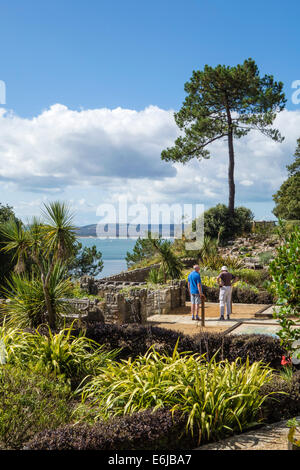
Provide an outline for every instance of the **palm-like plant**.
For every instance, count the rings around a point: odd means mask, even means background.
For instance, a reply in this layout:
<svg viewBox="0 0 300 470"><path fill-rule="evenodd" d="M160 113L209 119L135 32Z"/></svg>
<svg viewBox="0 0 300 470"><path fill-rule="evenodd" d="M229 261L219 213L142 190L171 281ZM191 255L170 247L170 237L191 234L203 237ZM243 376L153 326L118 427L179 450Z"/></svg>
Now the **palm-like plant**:
<svg viewBox="0 0 300 470"><path fill-rule="evenodd" d="M54 253L56 258L63 260L67 258L73 251L74 243L76 239L75 232L76 228L73 224L73 215L70 211L69 207L64 203L61 203L57 201L44 206L43 214L45 218L45 223L43 226L45 249L48 254Z"/></svg>
<svg viewBox="0 0 300 470"><path fill-rule="evenodd" d="M24 228L20 221L12 218L1 226L1 232L5 239L5 245L3 251L7 252L11 251L14 252L14 258L18 258L14 269L16 273L22 273L25 269L25 261L28 255L31 245L31 241L29 233Z"/></svg>
<svg viewBox="0 0 300 470"><path fill-rule="evenodd" d="M8 324L12 326L17 326L21 328L26 327L36 327L46 321L45 314L47 310L41 277L33 273L29 276L27 273L22 275L14 273L8 283L8 287L3 289L9 302L4 305L1 309ZM64 266L60 263L56 263L50 277L49 288L49 294L52 308L55 310L56 316L69 312L69 305L63 298L70 296L73 289L70 279L66 278L66 271Z"/></svg>
<svg viewBox="0 0 300 470"><path fill-rule="evenodd" d="M172 244L169 240L154 239L150 238L151 243L156 251L160 256L161 261L161 265L160 269L163 274L165 283L168 279L179 279L182 274L183 265L181 261L175 254L172 249Z"/></svg>
<svg viewBox="0 0 300 470"><path fill-rule="evenodd" d="M28 258L37 268L39 272L42 286L44 301L50 327L55 328L56 324L56 311L51 299L50 291L51 277L57 263L65 261L70 254L71 256L76 236L75 227L72 223L73 216L66 204L56 201L44 206L42 213L44 217L44 222L35 218L29 227L25 227L12 219L1 228L1 231L7 241L3 249L6 252L14 250L17 258L16 273L22 273L25 269L25 259Z"/></svg>

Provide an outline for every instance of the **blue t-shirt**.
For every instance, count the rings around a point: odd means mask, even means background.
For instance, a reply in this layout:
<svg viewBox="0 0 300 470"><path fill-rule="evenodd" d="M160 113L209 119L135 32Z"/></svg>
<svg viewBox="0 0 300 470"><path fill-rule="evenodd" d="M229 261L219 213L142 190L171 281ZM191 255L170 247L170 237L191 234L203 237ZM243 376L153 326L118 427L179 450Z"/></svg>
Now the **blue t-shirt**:
<svg viewBox="0 0 300 470"><path fill-rule="evenodd" d="M190 293L193 294L199 294L199 291L197 285L198 284L202 285L201 284L201 278L199 273L195 271L194 271L190 273L188 277L188 281L190 284Z"/></svg>

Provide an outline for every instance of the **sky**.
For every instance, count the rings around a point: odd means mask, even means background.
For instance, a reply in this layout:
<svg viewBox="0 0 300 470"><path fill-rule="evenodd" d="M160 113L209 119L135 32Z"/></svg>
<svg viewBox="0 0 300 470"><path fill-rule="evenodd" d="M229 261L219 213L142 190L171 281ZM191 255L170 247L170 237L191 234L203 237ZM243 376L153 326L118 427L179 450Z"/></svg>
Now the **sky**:
<svg viewBox="0 0 300 470"><path fill-rule="evenodd" d="M160 151L172 145L179 134L173 114L179 110L185 97L184 85L191 77L193 70L200 70L207 64L214 66L220 64L235 65L250 57L255 60L261 73L274 75L275 80L283 82L287 101L286 110L279 114L274 124L286 138L281 145L255 132L236 142L236 204L251 208L257 220L274 219L272 196L287 176L286 165L292 162L297 140L300 136L300 94L295 87L300 88L299 26L300 4L295 0L284 3L278 0L242 2L235 0L154 0L150 2L133 0L42 0L0 0L0 203L12 206L18 216L24 220L39 213L43 203L57 199L69 202L75 213L76 224L81 225L98 222L97 208L102 204L115 203L124 197L132 204L202 203L207 208L228 201L227 167L228 161L227 145L225 141L215 143L211 148L211 159L203 161L192 161L186 165L161 162Z"/></svg>

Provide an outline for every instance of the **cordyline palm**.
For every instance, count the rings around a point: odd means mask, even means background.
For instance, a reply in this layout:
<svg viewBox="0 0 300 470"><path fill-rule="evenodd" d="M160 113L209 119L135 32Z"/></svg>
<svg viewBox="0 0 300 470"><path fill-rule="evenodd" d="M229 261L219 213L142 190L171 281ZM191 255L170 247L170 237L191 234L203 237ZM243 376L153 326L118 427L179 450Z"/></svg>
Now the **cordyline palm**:
<svg viewBox="0 0 300 470"><path fill-rule="evenodd" d="M25 260L28 259L37 267L40 273L42 283L45 302L50 327L55 328L56 324L56 311L51 301L50 286L51 276L56 264L63 262L72 254L74 243L76 238L75 233L76 228L72 223L73 216L65 203L55 202L44 204L43 216L45 221L34 219L31 225L26 228L12 219L0 229L7 241L2 251L8 251L15 250L17 261L15 272L20 273L25 271Z"/></svg>
<svg viewBox="0 0 300 470"><path fill-rule="evenodd" d="M9 282L8 280L8 287L3 290L10 302L4 307L2 311L5 315L8 325L21 328L28 327L37 327L45 321L45 314L47 310L45 302L45 298L43 286L40 277L33 273L20 275L13 273ZM56 263L50 277L49 286L49 293L52 307L58 315L69 312L69 305L62 299L67 295L71 293L72 287L70 279L66 278L66 267L60 263Z"/></svg>
<svg viewBox="0 0 300 470"><path fill-rule="evenodd" d="M164 282L166 282L167 278L174 279L178 279L181 277L182 271L183 266L181 262L173 252L172 249L171 242L165 240L163 241L159 239L150 239L152 244L154 248L160 256L161 260L161 268L160 268L164 278Z"/></svg>

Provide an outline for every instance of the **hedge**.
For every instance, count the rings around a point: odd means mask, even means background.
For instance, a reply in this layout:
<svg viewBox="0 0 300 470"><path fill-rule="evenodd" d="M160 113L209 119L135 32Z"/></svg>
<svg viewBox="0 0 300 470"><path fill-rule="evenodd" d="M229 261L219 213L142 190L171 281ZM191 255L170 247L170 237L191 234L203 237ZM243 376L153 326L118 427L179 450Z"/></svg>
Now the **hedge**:
<svg viewBox="0 0 300 470"><path fill-rule="evenodd" d="M85 333L87 337L95 341L99 344L105 345L109 350L123 348L116 359L127 359L130 357L134 358L140 355L144 355L151 346L155 345L156 351L168 354L172 354L179 336L180 339L178 349L179 352L192 351L197 351L197 347L191 337L171 330L154 326L148 326L133 324L125 324L121 325L98 323L91 323L86 325ZM72 333L77 336L81 330L77 329Z"/></svg>
<svg viewBox="0 0 300 470"><path fill-rule="evenodd" d="M87 424L68 425L54 430L46 430L37 434L35 437L24 446L24 450L111 450L115 451L126 450L176 450L179 448L187 448L194 445L192 438L185 435L185 418L181 417L181 413L175 413L173 417L170 411L164 409L160 409L156 411L148 410L124 416L113 418L108 421L101 421L93 425Z"/></svg>
<svg viewBox="0 0 300 470"><path fill-rule="evenodd" d="M261 360L266 363L275 368L280 367L281 357L286 354L285 350L280 344L280 340L268 335L224 335L220 333L214 333L202 332L192 337L175 331L154 326L132 325L134 324L122 325L98 323L92 323L86 326L86 336L94 340L99 344L104 344L109 349L114 349L123 348L116 360L132 358L145 354L150 347L154 344L157 351L172 354L179 336L178 352L184 352L189 351L195 353L206 354L209 360L217 352L217 360L227 359L233 361L240 356L244 362L248 356L251 363ZM75 335L79 334L79 329L74 331Z"/></svg>
<svg viewBox="0 0 300 470"><path fill-rule="evenodd" d="M271 293L265 290L263 290L256 292L249 288L240 288L236 287L232 289L232 302L237 303L266 304L270 304L270 305L274 303L274 299ZM214 302L219 302L219 287L208 287L203 284L203 292L205 296L207 301ZM187 300L189 300L189 296L187 292Z"/></svg>
<svg viewBox="0 0 300 470"><path fill-rule="evenodd" d="M277 422L284 419L288 419L296 416L300 414L300 372L299 370L294 373L291 381L286 380L279 376L275 377L273 381L268 384L264 385L260 391L261 394L266 395L272 393L265 401L262 407L262 414L268 423Z"/></svg>

